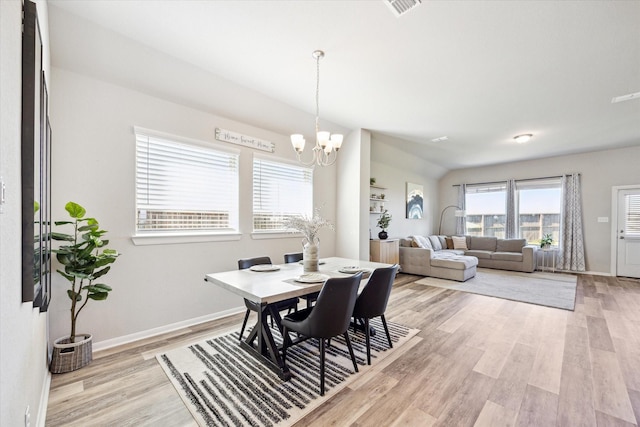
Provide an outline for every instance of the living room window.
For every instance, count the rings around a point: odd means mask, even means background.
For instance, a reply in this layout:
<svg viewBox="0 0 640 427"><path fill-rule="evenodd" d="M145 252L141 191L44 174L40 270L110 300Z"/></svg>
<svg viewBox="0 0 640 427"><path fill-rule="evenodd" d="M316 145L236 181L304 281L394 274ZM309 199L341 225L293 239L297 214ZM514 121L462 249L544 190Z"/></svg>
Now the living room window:
<svg viewBox="0 0 640 427"><path fill-rule="evenodd" d="M529 244L539 244L542 237L547 234L551 234L555 246L560 240L560 235L562 203L562 191L560 178L547 178L516 181L516 217L518 233L518 237L526 239Z"/></svg>
<svg viewBox="0 0 640 427"><path fill-rule="evenodd" d="M311 216L313 205L313 169L294 164L271 160L258 156L254 156L253 165L253 231L257 233L272 232L287 232L283 222L288 218L300 215Z"/></svg>
<svg viewBox="0 0 640 427"><path fill-rule="evenodd" d="M465 195L466 226L467 234L473 236L494 236L500 238L505 238L506 214L506 183L473 184L467 185Z"/></svg>
<svg viewBox="0 0 640 427"><path fill-rule="evenodd" d="M239 152L220 148L212 148L212 144L163 134L135 127L136 141L136 230L137 234L162 233L221 233L238 232L238 191L239 173L238 166Z"/></svg>

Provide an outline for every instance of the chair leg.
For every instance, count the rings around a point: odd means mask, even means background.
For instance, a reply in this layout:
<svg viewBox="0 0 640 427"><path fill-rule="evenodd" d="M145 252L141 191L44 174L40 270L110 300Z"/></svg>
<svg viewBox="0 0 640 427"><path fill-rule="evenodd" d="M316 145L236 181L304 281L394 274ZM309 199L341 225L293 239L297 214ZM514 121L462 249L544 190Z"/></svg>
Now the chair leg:
<svg viewBox="0 0 640 427"><path fill-rule="evenodd" d="M370 339L369 318L364 318L365 337L366 339L367 359L367 364L371 366L371 360Z"/></svg>
<svg viewBox="0 0 640 427"><path fill-rule="evenodd" d="M389 345L390 348L393 348L391 339L384 314L380 316L385 330Z"/></svg>
<svg viewBox="0 0 640 427"><path fill-rule="evenodd" d="M240 340L242 340L243 333L245 329L248 319L250 312L249 308L248 310L247 308L245 315L243 323L241 329L239 337Z"/></svg>
<svg viewBox="0 0 640 427"><path fill-rule="evenodd" d="M319 338L320 344L320 382L321 396L324 396L325 388L325 343L324 338Z"/></svg>
<svg viewBox="0 0 640 427"><path fill-rule="evenodd" d="M344 336L353 363L355 372L358 372L357 362L356 361L351 342L347 330L344 334Z"/></svg>

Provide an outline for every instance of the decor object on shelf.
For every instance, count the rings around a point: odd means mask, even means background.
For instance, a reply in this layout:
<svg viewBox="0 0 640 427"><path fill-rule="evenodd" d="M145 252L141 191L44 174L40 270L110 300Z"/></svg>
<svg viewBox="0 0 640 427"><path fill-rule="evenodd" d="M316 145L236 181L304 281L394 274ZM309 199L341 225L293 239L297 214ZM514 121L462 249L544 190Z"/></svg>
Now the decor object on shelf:
<svg viewBox="0 0 640 427"><path fill-rule="evenodd" d="M422 219L423 215L423 197L424 193L423 186L418 184L415 184L407 182L406 187L407 192L406 205L406 219Z"/></svg>
<svg viewBox="0 0 640 427"><path fill-rule="evenodd" d="M370 180L370 184L371 186L375 185L376 181L376 178L375 177L371 177Z"/></svg>
<svg viewBox="0 0 640 427"><path fill-rule="evenodd" d="M85 218L86 210L78 204L73 202L68 202L64 207L74 221L56 221L54 225L73 225L73 234L53 232L52 239L60 241L69 242L52 251L56 254L57 259L64 267L64 271L57 270L70 284L67 294L71 301L71 326L70 335L59 339L54 342L54 346L50 370L54 373L61 373L76 370L88 364L92 359L91 334L76 334L76 327L77 318L90 299L99 301L107 298L112 288L103 283L96 283L96 280L107 274L119 254L116 250L106 248L109 242L102 237L108 231L100 229L98 221L94 218ZM82 340L78 341L76 335L82 335Z"/></svg>
<svg viewBox="0 0 640 427"><path fill-rule="evenodd" d="M320 216L319 208L315 208L313 217L301 216L303 215L288 218L284 223L285 228L301 233L304 237L302 241L303 249L303 269L304 273L311 272L317 272L319 269L319 247L320 241L318 235L320 229L326 227L334 231L334 225L330 222Z"/></svg>
<svg viewBox="0 0 640 427"><path fill-rule="evenodd" d="M382 231L378 233L378 237L382 240L384 240L388 238L388 233L387 235L386 229L388 228L391 221L392 217L388 212L388 210L384 210L381 215L378 219L377 223L377 227L378 227L382 229Z"/></svg>
<svg viewBox="0 0 640 427"><path fill-rule="evenodd" d="M295 134L291 135L291 141L299 162L307 166L315 165L324 166L329 166L335 163L337 159L337 153L341 147L343 140L343 135L339 134L332 134L326 131L320 131L319 122L319 89L320 59L324 57L324 52L321 50L315 50L312 55L316 60L316 115L315 120L316 142L313 151L313 157L310 162L306 162L302 161L301 156L305 146L305 140L303 134Z"/></svg>
<svg viewBox="0 0 640 427"><path fill-rule="evenodd" d="M548 233L546 234L544 234L540 242L540 247L544 249L546 249L550 248L553 242L553 238L552 234Z"/></svg>
<svg viewBox="0 0 640 427"><path fill-rule="evenodd" d="M465 217L466 215L465 211L460 208L459 206L455 205L451 205L447 206L442 210L440 219L439 228L438 234L441 235L442 233L442 227L443 217L446 210L450 208L456 208L454 215L458 218L461 217Z"/></svg>

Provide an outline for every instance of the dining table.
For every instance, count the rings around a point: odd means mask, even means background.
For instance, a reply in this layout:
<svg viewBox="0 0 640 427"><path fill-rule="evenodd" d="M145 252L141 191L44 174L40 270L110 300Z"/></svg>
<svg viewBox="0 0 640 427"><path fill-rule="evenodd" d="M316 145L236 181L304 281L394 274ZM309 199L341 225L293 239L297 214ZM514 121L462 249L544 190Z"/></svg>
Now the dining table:
<svg viewBox="0 0 640 427"><path fill-rule="evenodd" d="M325 281L330 278L346 277L360 271L364 272L361 287L365 284L373 270L390 266L390 264L337 257L320 259L319 272L304 274L302 263L256 265L248 269L210 273L205 275L205 281L258 304L260 308L256 323L245 340L239 339L239 345L251 355L259 360L286 381L292 377L282 358L281 345L278 345L267 320L268 316L272 318L278 330L282 333L280 313L272 303L291 298L298 297L320 291Z"/></svg>

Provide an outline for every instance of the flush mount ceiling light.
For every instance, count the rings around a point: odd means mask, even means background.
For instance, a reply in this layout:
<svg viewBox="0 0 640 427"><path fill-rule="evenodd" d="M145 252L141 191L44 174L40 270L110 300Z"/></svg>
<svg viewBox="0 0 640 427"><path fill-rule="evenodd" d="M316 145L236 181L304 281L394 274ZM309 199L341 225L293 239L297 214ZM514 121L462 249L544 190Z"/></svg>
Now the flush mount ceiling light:
<svg viewBox="0 0 640 427"><path fill-rule="evenodd" d="M635 92L637 93L633 93L612 98L611 103L616 103L640 98L640 92Z"/></svg>
<svg viewBox="0 0 640 427"><path fill-rule="evenodd" d="M430 141L434 142L438 142L447 141L448 139L448 137L446 136L440 136L442 137L435 138Z"/></svg>
<svg viewBox="0 0 640 427"><path fill-rule="evenodd" d="M335 163L337 159L337 153L341 147L343 140L343 135L339 134L331 134L327 131L319 131L319 75L320 71L319 64L320 59L324 57L324 52L320 50L315 50L312 55L316 60L316 113L315 122L316 142L313 150L313 156L310 162L306 162L302 161L301 156L305 146L305 140L303 134L295 134L291 135L291 142L297 156L298 161L306 166L310 166L316 164L322 166L329 166Z"/></svg>
<svg viewBox="0 0 640 427"><path fill-rule="evenodd" d="M517 143L522 144L520 143L525 143L529 141L533 135L531 134L520 134L522 135L518 135L513 138Z"/></svg>

